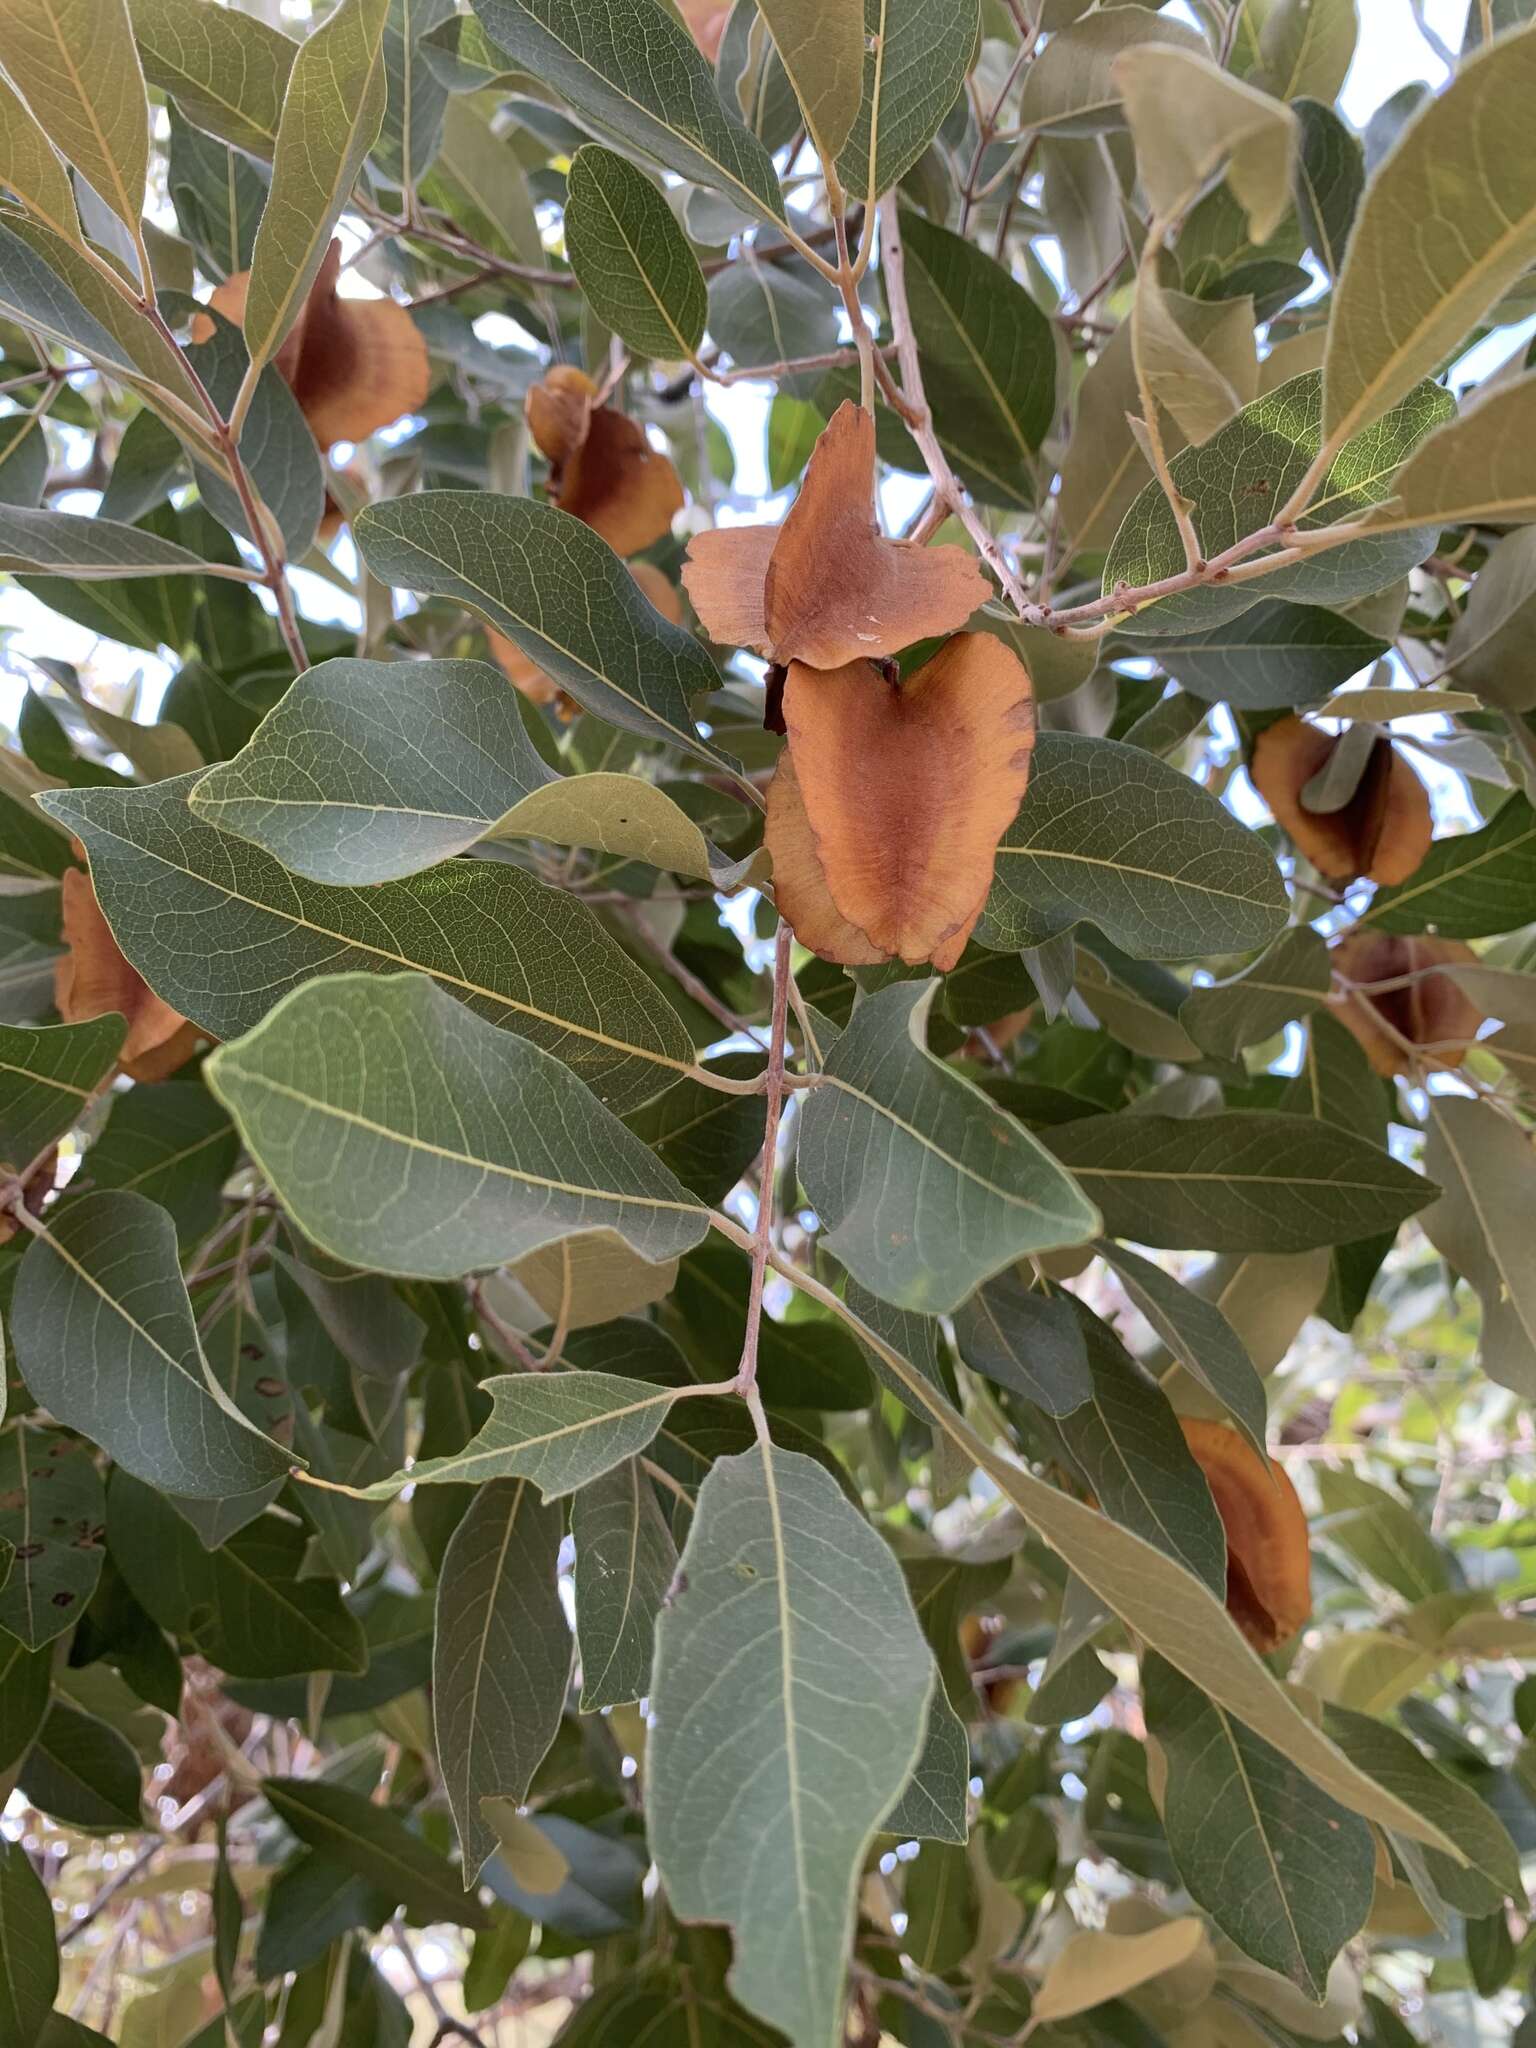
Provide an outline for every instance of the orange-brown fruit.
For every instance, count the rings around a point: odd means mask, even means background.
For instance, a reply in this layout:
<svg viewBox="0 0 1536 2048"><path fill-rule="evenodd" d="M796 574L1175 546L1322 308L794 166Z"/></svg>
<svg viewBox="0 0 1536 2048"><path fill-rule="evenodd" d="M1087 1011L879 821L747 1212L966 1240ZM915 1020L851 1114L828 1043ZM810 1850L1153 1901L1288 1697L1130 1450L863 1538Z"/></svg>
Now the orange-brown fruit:
<svg viewBox="0 0 1536 2048"><path fill-rule="evenodd" d="M405 308L387 299L342 298L336 289L341 260L341 243L333 240L299 316L275 358L275 366L291 388L318 444L324 448L339 440L358 441L422 406L432 380L426 342ZM238 325L243 319L250 273L241 271L216 288L209 304ZM204 318L193 322L193 340L205 340L213 325Z"/></svg>
<svg viewBox="0 0 1536 2048"><path fill-rule="evenodd" d="M780 666L795 662L826 670L894 655L917 640L954 632L989 595L989 585L973 557L957 546L932 547L882 537L875 514L875 435L872 414L850 401L841 405L816 443L798 496L782 525L721 528L698 534L690 543L683 581L704 628L720 643L752 647Z"/></svg>
<svg viewBox="0 0 1536 2048"><path fill-rule="evenodd" d="M138 1082L164 1079L191 1058L203 1033L156 996L122 953L101 910L90 877L83 868L66 869L62 884L62 929L66 949L55 968L55 1003L64 1022L82 1022L114 1011L125 1017L129 1028L120 1056L121 1069Z"/></svg>
<svg viewBox="0 0 1536 2048"><path fill-rule="evenodd" d="M990 634L955 634L915 673L899 681L876 663L859 660L828 672L794 663L784 684L783 711L795 781L830 905L881 956L951 968L960 957L992 885L997 844L1012 822L1027 785L1035 728L1030 676L1012 651ZM765 838L779 875L781 858L798 883L804 850L791 840L789 804L770 812ZM806 945L818 948L786 904L785 913ZM832 950L823 957L848 960L848 950Z"/></svg>
<svg viewBox="0 0 1536 2048"><path fill-rule="evenodd" d="M772 857L774 901L801 944L822 958L846 965L874 965L889 957L841 914L832 898L806 813L792 756L787 748L782 754L768 789L764 839Z"/></svg>
<svg viewBox="0 0 1536 2048"><path fill-rule="evenodd" d="M1383 733L1375 736L1353 792L1337 810L1308 809L1302 798L1308 784L1327 767L1346 737L1331 735L1291 714L1266 728L1255 743L1250 770L1252 781L1278 823L1296 847L1326 879L1342 883L1362 877L1381 884L1398 884L1413 874L1423 860L1434 834L1428 791L1410 765Z"/></svg>
<svg viewBox="0 0 1536 2048"><path fill-rule="evenodd" d="M568 723L579 714L581 706L509 638L488 627L486 636L492 657L515 687L537 704L552 706L557 716ZM682 604L677 590L661 569L647 562L629 563L630 573L654 609L672 624L682 624Z"/></svg>
<svg viewBox="0 0 1536 2048"><path fill-rule="evenodd" d="M1411 1064L1445 1070L1459 1068L1486 1017L1455 979L1435 969L1476 961L1476 954L1461 940L1379 933L1364 928L1340 938L1332 949L1331 964L1337 977L1353 985L1397 981L1401 985L1368 992L1339 988L1330 999L1337 1015L1360 1043L1375 1071L1388 1077L1402 1072Z"/></svg>
<svg viewBox="0 0 1536 2048"><path fill-rule="evenodd" d="M636 553L665 534L685 501L681 482L669 458L650 446L640 422L608 406L594 404L598 388L586 374L570 365L556 365L527 394L525 413L533 439L550 464L549 498L557 507L586 523L622 556Z"/></svg>
<svg viewBox="0 0 1536 2048"><path fill-rule="evenodd" d="M1255 1650L1266 1653L1286 1642L1303 1627L1311 1614L1310 1557L1306 1516L1287 1474L1278 1465L1266 1463L1242 1437L1221 1422L1181 1417L1181 1426L1189 1447L1206 1478L1225 1531L1228 1556L1226 1607Z"/></svg>
<svg viewBox="0 0 1536 2048"><path fill-rule="evenodd" d="M730 0L678 0L678 11L700 51L712 66L717 60L720 47L731 11Z"/></svg>

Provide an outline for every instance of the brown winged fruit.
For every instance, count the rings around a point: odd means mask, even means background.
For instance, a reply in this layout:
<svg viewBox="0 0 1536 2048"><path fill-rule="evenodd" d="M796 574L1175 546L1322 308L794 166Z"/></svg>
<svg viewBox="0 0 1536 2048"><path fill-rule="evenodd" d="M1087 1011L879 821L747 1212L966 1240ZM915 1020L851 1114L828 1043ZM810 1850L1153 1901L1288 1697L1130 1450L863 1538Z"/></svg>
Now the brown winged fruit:
<svg viewBox="0 0 1536 2048"><path fill-rule="evenodd" d="M323 449L340 440L356 442L421 407L427 396L432 374L425 339L405 308L388 299L344 298L337 293L342 244L333 240L298 317L275 357L275 366L294 394L317 442ZM237 273L218 286L210 298L210 306L238 325L243 318L250 272ZM193 340L207 339L213 324L204 317L193 321Z"/></svg>
<svg viewBox="0 0 1536 2048"><path fill-rule="evenodd" d="M1255 1650L1266 1653L1285 1643L1303 1627L1311 1613L1309 1541L1305 1513L1288 1477L1279 1466L1268 1463L1235 1431L1218 1422L1182 1417L1181 1426L1189 1447L1206 1478L1225 1531L1228 1552L1226 1607Z"/></svg>
<svg viewBox="0 0 1536 2048"><path fill-rule="evenodd" d="M875 434L872 414L850 401L841 405L815 445L798 497L782 524L715 528L692 539L682 579L705 630L720 644L751 647L781 667L796 662L826 671L894 655L916 641L953 632L987 599L991 589L974 558L958 546L929 547L881 536L875 513Z"/></svg>
<svg viewBox="0 0 1536 2048"><path fill-rule="evenodd" d="M1365 928L1342 937L1332 948L1331 963L1337 977L1350 984L1400 982L1399 986L1366 992L1350 988L1337 989L1331 1000L1338 1017L1359 1042L1375 1070L1386 1077L1402 1072L1409 1065L1447 1070L1459 1068L1486 1017L1454 978L1435 969L1474 962L1477 955L1461 940L1378 933Z"/></svg>
<svg viewBox="0 0 1536 2048"><path fill-rule="evenodd" d="M773 858L778 903L802 942L828 959L860 965L891 957L948 969L958 960L983 908L993 877L997 844L1015 817L1027 783L1035 732L1030 676L1009 648L988 634L957 634L904 680L888 664L857 660L827 671L793 663L785 681L782 706L788 744L770 792L765 842Z"/></svg>
<svg viewBox="0 0 1536 2048"><path fill-rule="evenodd" d="M1250 777L1276 820L1298 850L1324 878L1341 884L1362 877L1383 885L1404 882L1421 864L1433 837L1433 822L1427 789L1384 733L1374 736L1349 797L1336 809L1310 809L1304 798L1309 785L1327 768L1347 736L1330 734L1292 715L1276 721L1260 734L1253 749Z"/></svg>
<svg viewBox="0 0 1536 2048"><path fill-rule="evenodd" d="M621 556L645 549L667 532L684 499L681 482L669 458L650 446L641 423L614 408L596 403L597 387L579 368L557 364L529 391L524 407L531 436L550 464L550 502L590 526Z"/></svg>

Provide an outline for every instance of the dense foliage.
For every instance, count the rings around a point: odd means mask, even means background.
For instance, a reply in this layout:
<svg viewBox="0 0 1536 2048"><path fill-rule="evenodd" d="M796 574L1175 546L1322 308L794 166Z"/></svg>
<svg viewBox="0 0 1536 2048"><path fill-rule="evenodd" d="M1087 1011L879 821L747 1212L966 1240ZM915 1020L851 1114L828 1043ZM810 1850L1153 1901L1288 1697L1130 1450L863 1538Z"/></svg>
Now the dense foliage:
<svg viewBox="0 0 1536 2048"><path fill-rule="evenodd" d="M1475 0L1442 89L1406 88L1356 131L1336 108L1359 32L1354 0L734 0L342 0L332 11L185 0L4 0L0 23L0 599L18 710L0 769L0 2048L406 2048L404 2044L1205 2048L1536 2039L1525 1861L1536 1857L1536 1156L1536 149L1530 0Z"/></svg>

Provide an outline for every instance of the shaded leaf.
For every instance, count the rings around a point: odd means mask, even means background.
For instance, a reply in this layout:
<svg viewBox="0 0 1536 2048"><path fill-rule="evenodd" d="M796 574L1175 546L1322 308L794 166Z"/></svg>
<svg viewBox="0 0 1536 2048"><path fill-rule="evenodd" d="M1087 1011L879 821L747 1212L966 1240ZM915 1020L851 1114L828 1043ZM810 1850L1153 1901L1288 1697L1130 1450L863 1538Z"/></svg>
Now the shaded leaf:
<svg viewBox="0 0 1536 2048"><path fill-rule="evenodd" d="M1333 1957L1363 1923L1373 1896L1375 1851L1369 1828L1319 1788L1290 1758L1234 1720L1160 1657L1144 1657L1141 1676L1148 1727L1168 1762L1162 1814L1171 1849L1186 1889L1248 1956L1278 1971L1314 2000L1322 1999Z"/></svg>
<svg viewBox="0 0 1536 2048"><path fill-rule="evenodd" d="M1117 1244L1105 1243L1096 1248L1118 1275L1131 1300L1185 1371L1231 1415L1258 1454L1265 1455L1266 1399L1263 1384L1237 1334L1218 1305L1189 1290L1164 1269Z"/></svg>
<svg viewBox="0 0 1536 2048"><path fill-rule="evenodd" d="M426 1922L446 1921L472 1927L486 1924L486 1915L475 1899L467 1898L451 1864L408 1828L396 1812L341 1784L313 1778L263 1778L262 1791L273 1811L297 1837L330 1861L341 1864L409 1914Z"/></svg>
<svg viewBox="0 0 1536 2048"><path fill-rule="evenodd" d="M863 90L858 115L837 160L838 175L853 198L876 198L896 185L927 148L958 97L976 46L978 19L970 0L864 0Z"/></svg>
<svg viewBox="0 0 1536 2048"><path fill-rule="evenodd" d="M1478 1293L1483 1304L1479 1356L1485 1373L1503 1385L1528 1392L1536 1391L1536 1280L1526 1227L1536 1195L1536 1158L1524 1133L1483 1102L1457 1096L1431 1094L1424 1167L1441 1186L1441 1197L1425 1212L1421 1223L1432 1244Z"/></svg>
<svg viewBox="0 0 1536 2048"><path fill-rule="evenodd" d="M1236 1058L1246 1046L1261 1044L1290 1022L1313 1011L1328 995L1330 974L1326 945L1309 926L1288 928L1257 960L1227 980L1195 988L1180 1009L1180 1021L1200 1046L1219 1057Z"/></svg>
<svg viewBox="0 0 1536 2048"><path fill-rule="evenodd" d="M570 1523L576 1551L574 1582L577 1638L582 1675L581 1706L583 1713L639 1699L650 1690L655 1624L677 1566L677 1550L652 1483L636 1459L629 1459L581 1489L573 1503Z"/></svg>
<svg viewBox="0 0 1536 2048"><path fill-rule="evenodd" d="M1477 831L1437 838L1411 879L1395 887L1377 891L1362 921L1389 932L1419 933L1431 926L1441 937L1469 939L1514 930L1536 917L1536 814L1524 796L1517 793L1507 798L1490 820Z"/></svg>
<svg viewBox="0 0 1536 2048"><path fill-rule="evenodd" d="M50 1217L49 1228L29 1246L17 1278L11 1320L18 1361L33 1393L59 1421L99 1442L124 1469L164 1490L197 1498L218 1498L251 1490L289 1470L293 1455L250 1424L218 1384L202 1352L179 1264L175 1227L166 1212L140 1194L105 1190L71 1199Z"/></svg>
<svg viewBox="0 0 1536 2048"><path fill-rule="evenodd" d="M559 1509L540 1505L528 1480L494 1480L479 1490L450 1542L439 1579L433 1673L434 1730L439 1761L462 1845L465 1885L470 1884L497 1846L496 1832L482 1810L486 1799L521 1801L556 1734L565 1702L572 1652L571 1638L555 1583L563 1519Z"/></svg>
<svg viewBox="0 0 1536 2048"><path fill-rule="evenodd" d="M106 1722L55 1697L23 1766L18 1784L26 1799L60 1824L93 1832L136 1830L142 1826L142 1787L139 1760L125 1736Z"/></svg>
<svg viewBox="0 0 1536 2048"><path fill-rule="evenodd" d="M1037 1292L1016 1272L1005 1272L988 1281L954 1311L955 1341L964 1364L1056 1417L1066 1416L1091 1398L1093 1389L1082 1325L1065 1297Z"/></svg>
<svg viewBox="0 0 1536 2048"><path fill-rule="evenodd" d="M1364 1237L1404 1220L1434 1199L1436 1186L1361 1137L1313 1119L1261 1111L1225 1111L1191 1118L1146 1114L1091 1117L1049 1128L1044 1135L1051 1149L1102 1210L1108 1234L1163 1248L1198 1247L1218 1251L1296 1252Z"/></svg>
<svg viewBox="0 0 1536 2048"><path fill-rule="evenodd" d="M201 574L208 565L181 545L144 528L102 518L10 505L0 505L0 569L14 573L27 571L66 576L79 581L153 575Z"/></svg>
<svg viewBox="0 0 1536 2048"><path fill-rule="evenodd" d="M1386 642L1343 615L1315 606L1262 599L1235 619L1221 626L1158 638L1156 660L1190 692L1209 701L1225 701L1235 709L1257 710L1309 704L1373 664L1386 650Z"/></svg>
<svg viewBox="0 0 1536 2048"><path fill-rule="evenodd" d="M97 1088L114 1068L124 1035L124 1020L110 1013L81 1023L26 1029L0 1025L0 1158L16 1172L26 1168L39 1152L62 1136L77 1121Z"/></svg>
<svg viewBox="0 0 1536 2048"><path fill-rule="evenodd" d="M0 2043L5 2048L34 2048L49 2015L60 1981L53 1910L46 1890L35 1872L23 1842L0 1836L0 1996Z"/></svg>
<svg viewBox="0 0 1536 2048"><path fill-rule="evenodd" d="M13 1554L10 1572L0 1583L0 1627L35 1652L73 1626L94 1591L102 1569L105 1496L89 1447L57 1430L41 1428L24 1419L0 1436L0 1545L10 1544Z"/></svg>

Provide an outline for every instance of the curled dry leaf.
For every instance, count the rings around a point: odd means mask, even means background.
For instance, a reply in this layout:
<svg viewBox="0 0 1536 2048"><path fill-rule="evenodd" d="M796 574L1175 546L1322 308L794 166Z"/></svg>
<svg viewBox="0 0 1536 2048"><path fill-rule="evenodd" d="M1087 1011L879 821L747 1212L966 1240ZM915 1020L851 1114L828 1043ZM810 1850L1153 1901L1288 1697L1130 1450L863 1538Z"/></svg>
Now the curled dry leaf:
<svg viewBox="0 0 1536 2048"><path fill-rule="evenodd" d="M834 935L819 905L812 904L817 928L846 947L849 928L880 957L951 968L960 956L991 888L997 843L1013 821L1027 783L1035 730L1029 674L1012 651L988 634L958 634L905 681L884 665L860 660L826 672L795 662L785 681L783 711L798 797L827 898L843 931ZM793 897L805 898L806 847L796 836L795 799L790 795L771 810L765 837L779 876L782 857ZM786 903L783 908L803 942L822 952ZM827 951L824 958L868 960L863 949Z"/></svg>
<svg viewBox="0 0 1536 2048"><path fill-rule="evenodd" d="M1207 1480L1225 1532L1228 1553L1226 1607L1256 1650L1265 1653L1285 1643L1301 1629L1311 1614L1310 1557L1306 1516L1288 1476L1278 1465L1266 1463L1243 1438L1223 1423L1184 1417L1179 1419L1188 1445Z"/></svg>
<svg viewBox="0 0 1536 2048"><path fill-rule="evenodd" d="M1400 985L1367 992L1353 988L1339 989L1331 999L1337 1015L1358 1041L1376 1071L1387 1077L1403 1071L1413 1057L1420 1066L1449 1070L1459 1068L1486 1017L1456 980L1434 969L1473 962L1477 957L1466 943L1456 939L1398 935L1361 930L1342 937L1332 949L1331 962L1337 977L1353 985L1399 981Z"/></svg>
<svg viewBox="0 0 1536 2048"><path fill-rule="evenodd" d="M1428 792L1413 769L1384 734L1373 739L1349 798L1336 809L1310 809L1305 800L1306 787L1326 771L1346 736L1333 736L1291 715L1265 728L1254 745L1250 776L1280 827L1323 877L1341 883L1362 877L1381 884L1397 884L1409 878L1421 864L1434 835Z"/></svg>
<svg viewBox="0 0 1536 2048"><path fill-rule="evenodd" d="M487 643L493 659L516 688L536 704L550 706L561 720L569 722L579 714L581 706L543 671L513 640L487 627ZM683 614L679 593L663 571L650 562L629 563L630 573L654 609L671 624L681 625Z"/></svg>
<svg viewBox="0 0 1536 2048"><path fill-rule="evenodd" d="M549 498L558 508L585 522L623 557L647 547L666 533L685 500L681 483L670 459L650 446L640 422L608 406L595 404L597 386L583 372L571 365L556 365L529 392L524 406L531 436L550 464Z"/></svg>
<svg viewBox="0 0 1536 2048"><path fill-rule="evenodd" d="M958 546L931 547L882 537L875 514L875 432L872 414L850 401L841 405L815 445L799 495L782 525L723 528L701 533L690 543L683 581L703 626L718 642L755 648L774 662L830 670L894 655L915 641L954 632L991 593L976 559Z"/></svg>
<svg viewBox="0 0 1536 2048"><path fill-rule="evenodd" d="M340 439L357 442L422 406L432 380L426 342L405 308L388 299L343 298L336 292L342 254L340 241L332 242L300 315L275 358L276 367L293 392L318 444L324 449ZM241 271L216 287L209 304L237 324L242 322L250 273ZM193 322L193 340L207 339L212 324L202 318Z"/></svg>
<svg viewBox="0 0 1536 2048"><path fill-rule="evenodd" d="M116 1011L127 1020L128 1029L120 1057L121 1069L137 1082L164 1080L191 1058L203 1033L158 997L122 953L100 907L89 874L82 868L69 868L62 877L62 935L67 949L55 967L55 1004L65 1023L81 1022Z"/></svg>

